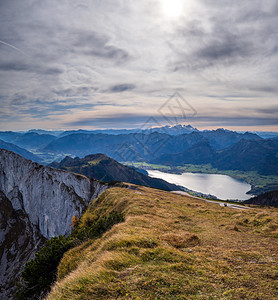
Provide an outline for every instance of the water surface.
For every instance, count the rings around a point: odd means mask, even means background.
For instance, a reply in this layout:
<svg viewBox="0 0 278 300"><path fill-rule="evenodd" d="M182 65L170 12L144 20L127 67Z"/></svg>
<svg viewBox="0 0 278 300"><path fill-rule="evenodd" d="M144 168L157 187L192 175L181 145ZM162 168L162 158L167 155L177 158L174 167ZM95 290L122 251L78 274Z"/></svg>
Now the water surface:
<svg viewBox="0 0 278 300"><path fill-rule="evenodd" d="M163 179L171 183L176 184L201 193L206 194L210 194L215 196L220 199L225 200L231 199L232 200L246 200L252 197L246 193L251 190L251 185L243 181L237 180L227 175L215 174L192 173L172 174L155 170L147 170L149 176Z"/></svg>

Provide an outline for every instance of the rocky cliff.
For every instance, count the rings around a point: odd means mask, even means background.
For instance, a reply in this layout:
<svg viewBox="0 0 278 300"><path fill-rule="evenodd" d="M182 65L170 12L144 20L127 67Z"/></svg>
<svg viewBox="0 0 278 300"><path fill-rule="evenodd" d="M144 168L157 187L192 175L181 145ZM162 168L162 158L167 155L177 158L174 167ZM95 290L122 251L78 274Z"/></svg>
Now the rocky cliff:
<svg viewBox="0 0 278 300"><path fill-rule="evenodd" d="M37 227L32 224L31 223L27 215L24 211L14 209L9 199L0 190L0 293L1 299L10 299L15 289L15 285L14 283L20 271L25 264L44 243L45 239L40 233Z"/></svg>
<svg viewBox="0 0 278 300"><path fill-rule="evenodd" d="M0 254L1 263L0 282L4 284L7 288L11 287L19 271L28 258L32 256L44 239L59 235L66 235L70 233L71 229L71 220L74 215L80 216L91 200L97 197L107 186L84 176L48 167L45 167L26 159L8 150L0 149L0 179L1 203L0 210L1 214L0 233ZM4 299L8 298L4 295Z"/></svg>
<svg viewBox="0 0 278 300"><path fill-rule="evenodd" d="M44 237L48 238L62 234L70 234L70 226L73 215L80 216L82 212L87 206L92 199L97 197L101 192L105 190L106 186L84 176L52 168L42 166L29 160L27 160L18 155L6 150L0 150L0 188L6 196L11 202L15 210L21 209L26 212L32 224L37 225L41 233Z"/></svg>

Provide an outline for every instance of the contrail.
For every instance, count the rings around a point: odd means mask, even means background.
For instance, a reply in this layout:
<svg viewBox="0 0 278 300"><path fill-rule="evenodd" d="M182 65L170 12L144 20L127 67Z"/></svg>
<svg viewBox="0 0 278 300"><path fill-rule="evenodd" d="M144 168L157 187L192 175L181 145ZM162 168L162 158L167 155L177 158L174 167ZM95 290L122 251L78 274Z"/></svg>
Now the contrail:
<svg viewBox="0 0 278 300"><path fill-rule="evenodd" d="M16 47L12 45L0 40L0 44L1 43L18 51L26 56L28 55L23 51Z"/></svg>

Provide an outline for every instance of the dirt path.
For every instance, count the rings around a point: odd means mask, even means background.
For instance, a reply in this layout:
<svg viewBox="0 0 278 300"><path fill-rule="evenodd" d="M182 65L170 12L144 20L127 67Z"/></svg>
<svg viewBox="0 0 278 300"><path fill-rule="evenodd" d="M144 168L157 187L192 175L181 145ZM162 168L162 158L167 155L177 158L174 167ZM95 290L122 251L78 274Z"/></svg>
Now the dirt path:
<svg viewBox="0 0 278 300"><path fill-rule="evenodd" d="M202 198L191 195L189 193L181 191L172 191L172 193L183 195L196 199L200 200L204 200L204 201L212 203L219 204L220 206L233 208L236 209L246 210L251 209L250 207L246 207L241 205L228 203L222 202L215 200L209 200Z"/></svg>

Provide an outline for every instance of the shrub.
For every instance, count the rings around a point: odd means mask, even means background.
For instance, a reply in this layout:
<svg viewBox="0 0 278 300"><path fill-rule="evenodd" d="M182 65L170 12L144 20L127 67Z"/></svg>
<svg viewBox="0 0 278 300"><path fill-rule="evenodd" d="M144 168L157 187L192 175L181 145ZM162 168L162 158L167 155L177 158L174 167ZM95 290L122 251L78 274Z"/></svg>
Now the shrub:
<svg viewBox="0 0 278 300"><path fill-rule="evenodd" d="M94 214L91 218L90 215L84 215L84 217L79 224L75 230L74 229L73 236L75 237L82 241L84 241L93 238L97 238L99 237L105 232L112 228L113 225L124 221L124 217L123 213L115 211L111 211L107 216L103 216L97 217Z"/></svg>
<svg viewBox="0 0 278 300"><path fill-rule="evenodd" d="M74 215L72 218L71 228L72 226L73 228L77 226L79 222L80 219L76 216Z"/></svg>
<svg viewBox="0 0 278 300"><path fill-rule="evenodd" d="M34 258L28 262L27 262L23 271L21 274L21 281L18 285L18 289L16 295L16 299L38 299L44 296L50 289L51 284L53 284L56 279L56 271L59 263L64 253L72 247L73 247L73 239L70 237L58 236L51 239L47 241L45 246L38 252L36 253Z"/></svg>

